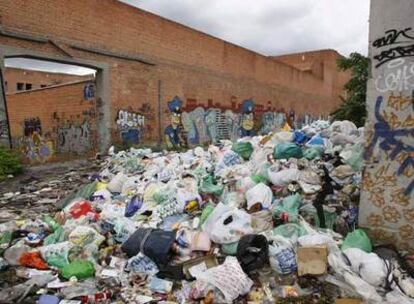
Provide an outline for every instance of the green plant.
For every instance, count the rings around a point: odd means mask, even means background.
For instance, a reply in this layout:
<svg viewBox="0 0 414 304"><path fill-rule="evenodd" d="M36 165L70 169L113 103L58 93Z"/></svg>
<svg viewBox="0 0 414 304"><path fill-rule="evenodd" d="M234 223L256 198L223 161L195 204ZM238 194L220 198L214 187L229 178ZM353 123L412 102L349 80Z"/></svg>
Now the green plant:
<svg viewBox="0 0 414 304"><path fill-rule="evenodd" d="M20 158L17 153L7 148L3 147L0 146L0 180L1 180L7 177L7 175L20 173L23 171L23 167L21 163Z"/></svg>
<svg viewBox="0 0 414 304"><path fill-rule="evenodd" d="M366 108L366 96L367 84L369 72L370 59L358 53L351 53L348 58L343 57L338 59L337 62L338 68L343 71L351 70L351 79L346 83L344 87L347 92L347 98L340 97L344 102L333 112L331 114L335 120L349 120L355 123L359 127L363 126L367 115Z"/></svg>

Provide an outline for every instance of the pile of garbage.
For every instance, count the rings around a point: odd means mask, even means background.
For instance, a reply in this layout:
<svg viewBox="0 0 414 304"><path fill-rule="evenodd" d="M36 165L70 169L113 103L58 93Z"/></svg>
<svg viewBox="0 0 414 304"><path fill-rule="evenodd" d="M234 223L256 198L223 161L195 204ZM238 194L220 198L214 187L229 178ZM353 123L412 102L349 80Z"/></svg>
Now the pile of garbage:
<svg viewBox="0 0 414 304"><path fill-rule="evenodd" d="M359 196L363 163L363 131L349 121L337 122L317 121L299 130L290 130L288 126L267 136L245 137L236 142L224 141L206 148L199 147L183 152L153 152L149 149L132 149L115 153L112 147L101 172L90 175L90 182L74 191L58 204L59 211L54 214L40 214L30 219L6 221L0 224L0 303L78 304L87 303L336 303L414 303L414 285L412 273L399 252L387 246L374 247L365 232L357 227Z"/></svg>

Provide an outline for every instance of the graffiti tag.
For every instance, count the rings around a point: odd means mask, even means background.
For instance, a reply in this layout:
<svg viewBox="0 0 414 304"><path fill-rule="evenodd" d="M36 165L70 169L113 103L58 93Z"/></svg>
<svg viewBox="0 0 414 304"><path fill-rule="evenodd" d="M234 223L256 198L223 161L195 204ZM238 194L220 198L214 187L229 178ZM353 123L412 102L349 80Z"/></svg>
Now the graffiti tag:
<svg viewBox="0 0 414 304"><path fill-rule="evenodd" d="M59 127L57 131L58 135L57 148L60 153L70 153L81 154L86 152L91 149L92 144L91 129L90 125L88 121L85 121L81 124L76 124L72 123L67 126Z"/></svg>
<svg viewBox="0 0 414 304"><path fill-rule="evenodd" d="M414 90L414 62L408 63L410 64L405 64L405 60L401 58L388 63L387 68L387 73L385 76L381 75L375 80L375 84L376 88L379 92L384 93L388 91L409 91Z"/></svg>
<svg viewBox="0 0 414 304"><path fill-rule="evenodd" d="M373 56L373 59L377 61L376 68L386 63L395 59L414 56L414 34L408 33L413 29L410 27L405 29L401 30L392 29L385 32L385 35L375 40L372 45L376 48L383 48L389 46L393 46L388 49L382 51L378 54ZM400 44L409 44L403 46Z"/></svg>
<svg viewBox="0 0 414 304"><path fill-rule="evenodd" d="M131 144L138 144L143 134L142 134L144 129L145 123L145 117L138 113L130 111L124 110L119 110L117 118L116 123L120 132L121 137L124 143Z"/></svg>

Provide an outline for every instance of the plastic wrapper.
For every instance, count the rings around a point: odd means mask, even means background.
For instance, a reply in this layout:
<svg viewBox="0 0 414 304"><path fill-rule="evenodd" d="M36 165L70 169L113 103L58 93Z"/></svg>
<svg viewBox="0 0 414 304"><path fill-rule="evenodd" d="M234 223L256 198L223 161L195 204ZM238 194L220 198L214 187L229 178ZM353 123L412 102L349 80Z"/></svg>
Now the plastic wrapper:
<svg viewBox="0 0 414 304"><path fill-rule="evenodd" d="M221 244L232 243L238 241L243 235L252 233L253 231L251 224L251 216L244 211L237 209L231 208L219 203L210 215L205 222L202 227L203 231L207 232L210 237L210 239L216 243Z"/></svg>

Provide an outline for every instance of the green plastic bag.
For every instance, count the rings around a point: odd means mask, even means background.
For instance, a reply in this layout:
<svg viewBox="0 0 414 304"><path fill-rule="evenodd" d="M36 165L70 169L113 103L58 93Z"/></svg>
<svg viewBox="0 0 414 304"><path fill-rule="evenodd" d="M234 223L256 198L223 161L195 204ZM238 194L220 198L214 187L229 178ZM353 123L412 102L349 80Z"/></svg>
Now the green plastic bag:
<svg viewBox="0 0 414 304"><path fill-rule="evenodd" d="M321 151L319 149L315 148L309 148L305 150L303 154L303 157L309 160L311 160L315 159L320 158L321 154Z"/></svg>
<svg viewBox="0 0 414 304"><path fill-rule="evenodd" d="M277 227L272 231L274 235L280 235L288 239L297 238L302 236L307 235L307 233L304 227L303 228L300 224L294 223L286 223L288 224L284 224Z"/></svg>
<svg viewBox="0 0 414 304"><path fill-rule="evenodd" d="M76 198L80 198L89 199L93 194L96 190L96 187L98 183L99 182L95 181L94 182L87 184L77 191L76 190L74 191L65 198L57 203L56 206L59 210L64 208Z"/></svg>
<svg viewBox="0 0 414 304"><path fill-rule="evenodd" d="M299 207L301 203L301 197L298 193L294 195L288 196L283 199L281 203L274 206L272 213L274 218L279 218L282 213L287 213L288 215L288 221L291 222L298 222Z"/></svg>
<svg viewBox="0 0 414 304"><path fill-rule="evenodd" d="M52 256L47 259L46 262L48 265L61 269L65 267L70 264L69 263L67 257L66 257L62 255L55 255L57 256Z"/></svg>
<svg viewBox="0 0 414 304"><path fill-rule="evenodd" d="M253 152L253 147L251 143L249 142L237 142L233 144L232 149L235 152L245 160L248 160Z"/></svg>
<svg viewBox="0 0 414 304"><path fill-rule="evenodd" d="M95 275L95 269L93 264L91 261L83 260L76 260L71 263L65 266L61 269L61 273L62 277L69 280L71 277L75 277L78 279L86 279Z"/></svg>
<svg viewBox="0 0 414 304"><path fill-rule="evenodd" d="M51 231L55 231L60 227L62 226L58 224L50 215L47 215L43 217L43 222L44 222L53 230Z"/></svg>
<svg viewBox="0 0 414 304"><path fill-rule="evenodd" d="M257 175L253 175L252 174L251 179L257 184L261 183L268 184L268 181L266 177L260 174L255 174Z"/></svg>
<svg viewBox="0 0 414 304"><path fill-rule="evenodd" d="M0 255L2 255L5 250L6 249L7 249L12 239L12 232L10 231L6 231L0 234Z"/></svg>
<svg viewBox="0 0 414 304"><path fill-rule="evenodd" d="M360 171L362 168L364 164L363 155L363 147L360 145L354 145L351 150L352 150L352 154L351 157L346 160L345 159L345 163L351 166L353 170L358 171Z"/></svg>
<svg viewBox="0 0 414 304"><path fill-rule="evenodd" d="M361 229L357 229L352 232L348 233L345 239L342 244L341 249L343 251L349 248L358 248L368 253L372 252L372 245L370 240L366 233L362 230Z"/></svg>
<svg viewBox="0 0 414 304"><path fill-rule="evenodd" d="M49 245L59 243L64 241L65 239L65 232L63 228L59 226L55 231L55 232L51 234L44 239L44 245Z"/></svg>
<svg viewBox="0 0 414 304"><path fill-rule="evenodd" d="M221 184L219 184L215 183L214 177L211 175L207 175L209 176L204 177L201 183L200 190L199 188L200 192L205 193L213 194L217 196L220 196L223 192L224 186Z"/></svg>
<svg viewBox="0 0 414 304"><path fill-rule="evenodd" d="M237 252L238 244L238 242L233 242L235 243L223 244L221 248L224 254L234 256L236 256Z"/></svg>
<svg viewBox="0 0 414 304"><path fill-rule="evenodd" d="M213 211L215 207L215 205L211 203L208 203L204 208L200 217L200 228L207 219Z"/></svg>
<svg viewBox="0 0 414 304"><path fill-rule="evenodd" d="M277 159L282 159L297 158L299 159L303 157L302 149L297 145L294 143L283 143L276 145L276 146L274 150L274 158Z"/></svg>

